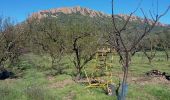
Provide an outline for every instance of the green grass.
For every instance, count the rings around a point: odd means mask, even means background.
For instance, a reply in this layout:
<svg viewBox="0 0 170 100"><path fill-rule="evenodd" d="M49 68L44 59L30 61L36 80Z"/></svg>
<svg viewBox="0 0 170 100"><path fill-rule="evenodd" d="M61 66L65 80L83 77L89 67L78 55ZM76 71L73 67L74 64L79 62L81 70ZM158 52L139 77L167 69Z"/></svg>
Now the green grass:
<svg viewBox="0 0 170 100"><path fill-rule="evenodd" d="M19 66L25 68L23 71L22 77L17 79L13 79L1 80L0 83L0 99L3 100L69 100L67 99L76 100L116 100L116 97L111 97L106 95L102 88L89 88L87 89L85 84L83 84L72 82L67 84L62 87L55 87L51 88L52 86L58 84L59 82L61 86L65 80L72 80L72 76L70 76L71 74L75 72L74 66L70 63L68 59L63 60L66 62L68 67L65 70L66 73L61 75L53 76L51 81L47 78L50 76L47 76L50 71L50 62L49 57L45 56L39 56L31 54L26 54L28 55L23 56ZM169 85L159 84L158 83L152 84L153 83L143 85L132 83L130 83L128 91L127 100L170 100L170 87ZM161 71L164 71L170 74L170 62L166 61L164 56L162 52L158 52L157 56L153 60L152 64L148 64L148 62L147 58L140 53L139 53L135 56L132 58L132 62L129 71L130 77L139 77L144 76L145 72L146 72L152 69L157 69ZM119 60L117 56L114 56L113 71L114 76L113 77L114 82L117 83L119 78L115 75L122 74L122 70L118 61ZM94 72L95 61L91 61L88 65L84 66L87 72L90 76L92 72Z"/></svg>

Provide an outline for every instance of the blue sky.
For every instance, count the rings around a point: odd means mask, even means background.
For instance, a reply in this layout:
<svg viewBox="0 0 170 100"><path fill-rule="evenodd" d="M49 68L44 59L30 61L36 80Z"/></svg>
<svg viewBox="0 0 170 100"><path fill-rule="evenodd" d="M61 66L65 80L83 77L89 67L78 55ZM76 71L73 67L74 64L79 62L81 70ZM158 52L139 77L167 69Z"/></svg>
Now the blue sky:
<svg viewBox="0 0 170 100"><path fill-rule="evenodd" d="M36 12L40 10L43 10L52 8L67 7L80 6L90 8L96 10L101 11L105 13L111 14L111 0L0 0L0 15L1 15L12 18L18 22L20 22L26 19L28 15L32 13L32 12ZM138 4L140 0L115 0L115 13L119 13L128 14L135 9ZM141 7L142 8L147 12L149 10L155 9L157 4L156 2L157 0L148 0L143 0ZM170 4L170 0L159 0L157 1L159 1L159 13L160 13L166 9ZM170 24L170 11L169 11L166 16L163 17L160 21L163 23ZM136 12L135 15L142 16L141 12L140 10Z"/></svg>

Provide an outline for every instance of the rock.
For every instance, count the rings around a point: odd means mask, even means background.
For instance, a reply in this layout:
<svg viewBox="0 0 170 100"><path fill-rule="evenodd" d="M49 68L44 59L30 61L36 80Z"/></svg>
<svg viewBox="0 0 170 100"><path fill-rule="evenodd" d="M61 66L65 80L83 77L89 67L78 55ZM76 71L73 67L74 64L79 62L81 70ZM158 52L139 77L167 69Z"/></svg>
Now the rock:
<svg viewBox="0 0 170 100"><path fill-rule="evenodd" d="M14 73L6 70L2 70L0 73L0 80L3 80L8 78L12 78L14 75Z"/></svg>
<svg viewBox="0 0 170 100"><path fill-rule="evenodd" d="M81 15L93 17L106 17L110 16L110 15L102 13L102 12L92 10L87 8L83 8L79 6L75 7L71 7L57 8L47 10L43 10L36 13L34 13L30 16L30 20L32 18L36 18L40 19L45 17L49 15L57 17L58 15L56 14L60 13L69 14L76 13L80 13Z"/></svg>
<svg viewBox="0 0 170 100"><path fill-rule="evenodd" d="M168 74L166 72L162 72L158 70L152 70L146 73L147 76L155 76L153 77L157 76L155 77L160 77L167 78L165 79L170 81L170 75L166 75Z"/></svg>
<svg viewBox="0 0 170 100"><path fill-rule="evenodd" d="M163 74L161 71L157 70L152 70L146 73L147 76L164 76L162 75L166 73L164 72Z"/></svg>
<svg viewBox="0 0 170 100"><path fill-rule="evenodd" d="M107 93L108 92L107 94L110 96L116 96L116 88L113 84L109 84L108 87Z"/></svg>
<svg viewBox="0 0 170 100"><path fill-rule="evenodd" d="M168 76L169 75L165 75L165 77L169 82L170 80L170 75Z"/></svg>

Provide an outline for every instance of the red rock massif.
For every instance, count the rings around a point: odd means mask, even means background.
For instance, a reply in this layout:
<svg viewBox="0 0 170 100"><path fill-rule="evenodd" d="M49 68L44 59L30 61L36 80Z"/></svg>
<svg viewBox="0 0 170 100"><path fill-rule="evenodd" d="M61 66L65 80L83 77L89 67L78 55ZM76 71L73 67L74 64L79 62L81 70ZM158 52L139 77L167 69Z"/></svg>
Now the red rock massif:
<svg viewBox="0 0 170 100"><path fill-rule="evenodd" d="M56 8L47 10L43 10L38 12L33 13L30 17L31 18L37 18L39 19L50 16L52 17L56 17L57 19L57 15L58 17L59 13L70 14L78 13L85 16L96 17L111 17L111 15L103 13L98 11L92 10L88 8L85 8L78 6L74 7L70 7ZM133 22L138 21L142 23L146 22L146 20L140 17L136 16L132 16L130 20L131 21ZM122 18L126 20L127 18L128 20L129 15L125 14L119 14L115 16L117 17L115 18L119 18L123 19ZM159 22L158 21L157 26L168 26L167 24L163 24ZM149 25L150 24L153 22L150 18L148 21Z"/></svg>

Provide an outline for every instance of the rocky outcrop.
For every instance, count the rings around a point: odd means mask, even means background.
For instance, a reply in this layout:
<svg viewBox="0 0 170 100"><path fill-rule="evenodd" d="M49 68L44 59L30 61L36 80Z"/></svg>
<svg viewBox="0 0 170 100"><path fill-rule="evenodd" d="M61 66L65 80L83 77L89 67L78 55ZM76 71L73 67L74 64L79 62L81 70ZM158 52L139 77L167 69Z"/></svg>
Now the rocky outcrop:
<svg viewBox="0 0 170 100"><path fill-rule="evenodd" d="M102 13L102 12L92 10L88 8L84 8L79 6L75 7L71 7L57 8L47 10L43 10L32 14L29 19L36 18L40 19L46 17L50 16L51 17L56 17L56 19L60 12L61 13L68 14L72 14L76 13L75 14L77 13L85 16L96 17L111 17L111 15ZM131 22L135 21L133 22L137 21L143 23L147 22L146 21L145 19L137 16L131 16L130 22L131 20ZM129 15L123 14L119 14L114 18L118 18L126 20L128 19ZM155 25L160 26L168 26L167 24L163 24L159 22ZM150 19L148 19L148 22L150 25L154 22Z"/></svg>
<svg viewBox="0 0 170 100"><path fill-rule="evenodd" d="M79 6L76 7L71 7L73 8L70 7L60 8L45 10L40 11L36 13L34 13L30 16L33 17L35 17L39 19L44 18L42 17L46 17L50 15L52 17L57 17L59 13L70 14L74 13L78 13L82 15L87 16L85 15L92 17L105 17L110 16L101 12L95 11L88 8L83 8Z"/></svg>

